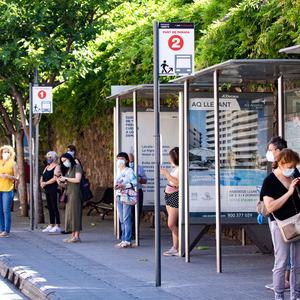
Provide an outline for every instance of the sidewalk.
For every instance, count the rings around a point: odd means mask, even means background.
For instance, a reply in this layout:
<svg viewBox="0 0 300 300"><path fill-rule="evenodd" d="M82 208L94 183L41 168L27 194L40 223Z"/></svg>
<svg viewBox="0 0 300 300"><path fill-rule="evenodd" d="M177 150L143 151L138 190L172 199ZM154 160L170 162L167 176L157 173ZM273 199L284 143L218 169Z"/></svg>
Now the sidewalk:
<svg viewBox="0 0 300 300"><path fill-rule="evenodd" d="M0 239L0 272L3 277L7 277L27 296L31 299L168 299L198 299L202 300L219 299L253 299L273 299L273 292L265 289L265 284L272 282L272 274L273 256L260 254L255 246L242 246L238 243L225 240L222 241L222 257L223 273L216 274L215 242L213 237L205 235L191 253L191 262L186 264L184 258L161 256L162 287L155 287L155 272L154 231L147 222L141 224L141 234L140 246L129 249L118 249L113 246L118 242L113 234L113 216L106 216L104 221L94 212L87 218L87 211L83 211L83 230L81 234L82 243L69 244L61 242L67 235L57 234L50 234L41 232L43 224L39 224L39 230L31 231L29 219L20 217L17 201L13 213L11 237ZM161 228L161 240L162 252L168 250L171 246L171 234L168 228ZM209 246L208 250L199 250L197 246ZM46 209L45 220L49 219ZM63 224L64 210L61 210Z"/></svg>

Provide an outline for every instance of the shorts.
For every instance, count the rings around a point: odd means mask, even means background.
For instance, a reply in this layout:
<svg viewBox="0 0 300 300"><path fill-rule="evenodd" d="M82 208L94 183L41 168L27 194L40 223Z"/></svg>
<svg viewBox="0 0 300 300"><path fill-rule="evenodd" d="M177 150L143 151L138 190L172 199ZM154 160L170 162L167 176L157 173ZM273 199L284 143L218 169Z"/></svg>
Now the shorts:
<svg viewBox="0 0 300 300"><path fill-rule="evenodd" d="M165 193L165 199L166 205L174 208L178 208L179 198L179 193L177 190L177 192L170 194Z"/></svg>

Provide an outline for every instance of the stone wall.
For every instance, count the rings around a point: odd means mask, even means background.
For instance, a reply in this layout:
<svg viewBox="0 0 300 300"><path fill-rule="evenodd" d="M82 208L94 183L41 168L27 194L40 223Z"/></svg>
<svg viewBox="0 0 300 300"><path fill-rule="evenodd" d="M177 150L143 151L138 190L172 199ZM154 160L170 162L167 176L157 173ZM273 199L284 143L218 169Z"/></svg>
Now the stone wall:
<svg viewBox="0 0 300 300"><path fill-rule="evenodd" d="M75 145L77 150L76 157L80 159L87 177L90 181L92 191L94 191L96 186L111 187L113 186L113 114L111 113L107 124L104 131L98 120L94 122L91 126L85 128L80 135L80 141L76 140L70 141L61 136L56 130L55 128L49 128L49 148L55 151L60 155L66 152L67 146L71 144Z"/></svg>

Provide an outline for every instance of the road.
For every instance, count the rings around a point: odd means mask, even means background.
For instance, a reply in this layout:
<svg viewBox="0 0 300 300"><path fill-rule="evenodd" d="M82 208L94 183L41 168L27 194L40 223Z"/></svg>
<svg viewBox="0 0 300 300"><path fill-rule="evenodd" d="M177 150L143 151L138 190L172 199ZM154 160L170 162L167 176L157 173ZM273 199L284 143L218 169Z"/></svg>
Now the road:
<svg viewBox="0 0 300 300"><path fill-rule="evenodd" d="M11 284L0 276L0 299L3 300L14 300L29 299L21 293Z"/></svg>

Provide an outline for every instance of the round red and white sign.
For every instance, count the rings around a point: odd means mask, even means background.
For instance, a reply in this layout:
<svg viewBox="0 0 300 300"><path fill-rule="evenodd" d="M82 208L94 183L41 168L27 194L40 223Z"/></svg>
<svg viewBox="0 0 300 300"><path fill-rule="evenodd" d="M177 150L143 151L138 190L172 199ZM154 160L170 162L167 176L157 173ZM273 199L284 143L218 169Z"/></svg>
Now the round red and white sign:
<svg viewBox="0 0 300 300"><path fill-rule="evenodd" d="M40 90L38 93L38 98L43 99L45 99L47 95L45 91L44 90Z"/></svg>
<svg viewBox="0 0 300 300"><path fill-rule="evenodd" d="M180 48L181 50L184 44L184 41L182 37L178 35L174 35L170 37L168 41L168 44L171 50L176 51L180 50Z"/></svg>

